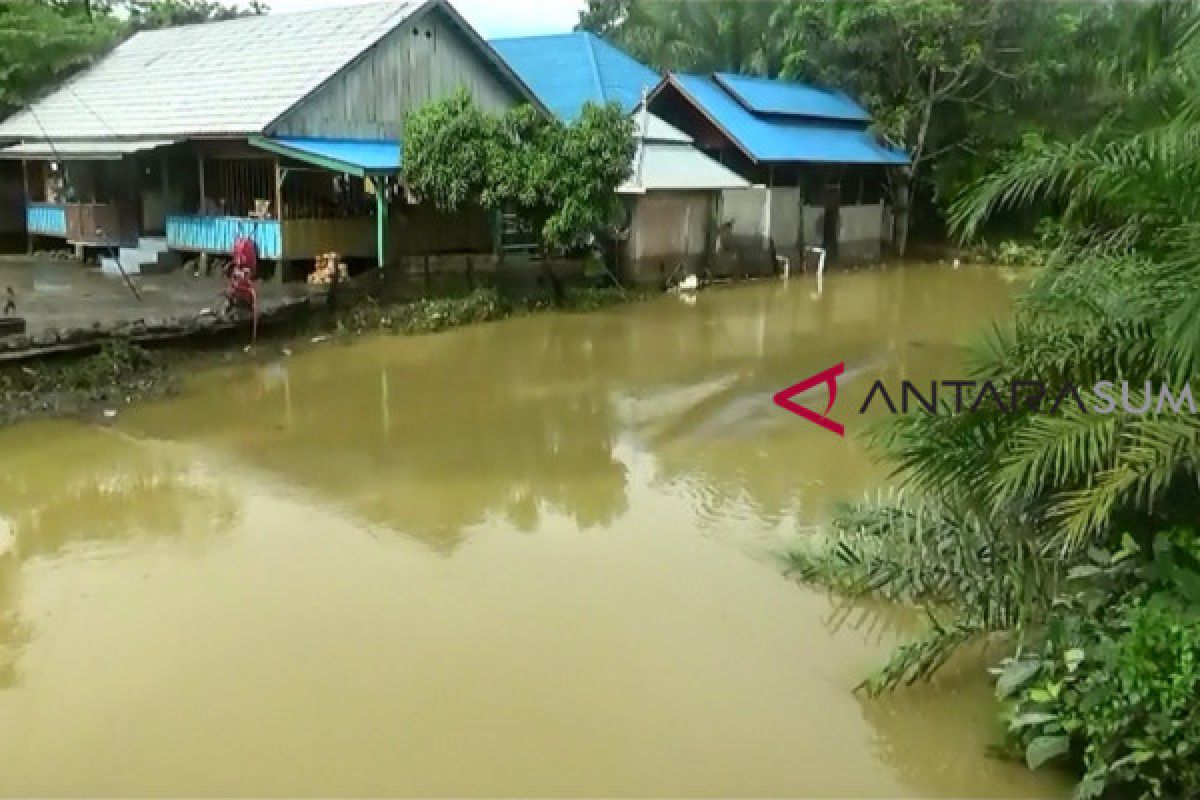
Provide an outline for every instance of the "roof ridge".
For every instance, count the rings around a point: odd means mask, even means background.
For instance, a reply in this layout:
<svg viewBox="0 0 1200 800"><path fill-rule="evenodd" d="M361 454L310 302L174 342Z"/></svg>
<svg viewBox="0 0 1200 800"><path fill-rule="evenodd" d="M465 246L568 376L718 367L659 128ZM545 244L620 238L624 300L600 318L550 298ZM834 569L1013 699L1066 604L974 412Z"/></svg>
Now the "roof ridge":
<svg viewBox="0 0 1200 800"><path fill-rule="evenodd" d="M565 31L567 32L531 34L516 36L511 36L497 37L486 39L490 43L502 43L533 40L538 39L561 38L565 37L596 36L589 31Z"/></svg>
<svg viewBox="0 0 1200 800"><path fill-rule="evenodd" d="M586 44L586 49L588 54L591 71L595 86L596 93L602 103L607 103L607 98L592 36L585 35L583 39Z"/></svg>
<svg viewBox="0 0 1200 800"><path fill-rule="evenodd" d="M412 16L446 0L381 0L348 8L332 8L286 14L259 15L138 33L48 91L0 122L4 139L127 138L138 135L159 136L259 133L402 26ZM196 42L208 43L241 36L268 38L279 28L304 41L330 40L322 54L289 73L283 89L264 92L243 107L220 102L196 113L187 104L171 103L152 111L145 103L134 103L131 118L113 98L113 87L124 87L141 75L163 68L176 85L182 80L180 67L158 67L171 61L162 55L177 46L195 51ZM225 55L205 67L218 87L231 83L231 57ZM279 57L258 59L270 69L281 67ZM229 89L236 96L245 100L245 92Z"/></svg>
<svg viewBox="0 0 1200 800"><path fill-rule="evenodd" d="M411 4L411 0L375 0L371 2L358 4L353 6L344 6L307 9L280 13L250 14L224 19L207 20L138 31L125 42L144 36L148 38L153 36L202 27L217 26L229 26L261 21L268 17L298 17L339 13L390 6L401 8Z"/></svg>

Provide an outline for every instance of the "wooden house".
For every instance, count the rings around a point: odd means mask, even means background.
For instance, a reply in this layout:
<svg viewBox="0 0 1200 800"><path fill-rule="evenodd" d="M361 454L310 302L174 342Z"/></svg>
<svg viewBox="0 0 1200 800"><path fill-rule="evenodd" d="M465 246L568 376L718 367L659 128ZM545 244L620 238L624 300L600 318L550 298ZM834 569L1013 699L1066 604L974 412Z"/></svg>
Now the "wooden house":
<svg viewBox="0 0 1200 800"><path fill-rule="evenodd" d="M648 110L692 137L697 147L756 185L754 189L725 197L725 225L734 244L757 246L767 243L778 252L797 256L804 247L823 247L834 260L861 262L878 260L890 230L885 188L889 171L908 166L908 155L880 140L869 128L872 119L867 111L845 93L800 83L731 74L695 75L671 73L649 94Z"/></svg>
<svg viewBox="0 0 1200 800"><path fill-rule="evenodd" d="M48 96L0 124L1 157L23 163L25 222L29 233L116 255L129 271L163 261L163 254L229 254L236 236L253 236L262 258L284 266L332 251L382 265L407 253L491 252L492 221L481 213L464 213L453 219L422 206L407 204L396 180L401 164L400 130L404 113L465 86L484 109L499 111L524 101L543 107L531 91L445 0L410 0L289 14L260 16L139 33Z"/></svg>

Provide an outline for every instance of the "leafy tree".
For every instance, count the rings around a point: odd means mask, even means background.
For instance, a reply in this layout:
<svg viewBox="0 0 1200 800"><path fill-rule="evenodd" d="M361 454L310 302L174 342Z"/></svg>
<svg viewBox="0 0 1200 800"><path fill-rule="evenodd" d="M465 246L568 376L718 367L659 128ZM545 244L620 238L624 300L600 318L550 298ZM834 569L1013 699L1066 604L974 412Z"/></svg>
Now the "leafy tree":
<svg viewBox="0 0 1200 800"><path fill-rule="evenodd" d="M783 65L786 17L783 13L785 5L777 0L742 2L738 0L679 0L675 3L656 0L627 0L609 7L601 2L593 5L581 15L581 26L606 35L640 59L662 69L705 72L728 71L771 76L778 74Z"/></svg>
<svg viewBox="0 0 1200 800"><path fill-rule="evenodd" d="M619 29L629 11L631 0L588 0L586 8L581 13L576 29L595 33L601 36L606 36Z"/></svg>
<svg viewBox="0 0 1200 800"><path fill-rule="evenodd" d="M897 212L905 217L919 191L926 191L936 204L939 198L933 181L935 168L980 158L980 150L990 151L1003 146L995 137L1006 130L1014 142L1022 127L1020 119L1037 87L1052 82L1061 89L1062 71L1058 53L1086 12L1078 8L1023 0L832 0L806 0L790 4L784 75L810 79L847 89L870 109L878 132L910 152L912 169L892 193ZM907 231L906 219L900 219L898 247L903 253ZM1006 125L997 126L996 119L1006 118Z"/></svg>
<svg viewBox="0 0 1200 800"><path fill-rule="evenodd" d="M618 215L619 201L614 190L629 177L635 150L632 121L615 104L602 107L588 104L577 121L566 126L527 106L519 106L500 116L480 111L464 89L451 97L429 103L408 116L404 122L405 176L412 189L449 211L473 202L487 209L518 212L530 222L540 237L543 261L550 250L576 247L607 231ZM557 295L562 289L549 273Z"/></svg>
<svg viewBox="0 0 1200 800"><path fill-rule="evenodd" d="M125 0L132 30L154 29L236 18L241 16L267 13L268 7L262 0L251 0L245 9L239 4L211 0Z"/></svg>
<svg viewBox="0 0 1200 800"><path fill-rule="evenodd" d="M91 63L125 36L137 30L216 20L266 12L267 6L260 0L251 0L246 7L214 0L4 0L0 5L0 113L8 113L26 104L47 88L58 84L75 71Z"/></svg>
<svg viewBox="0 0 1200 800"><path fill-rule="evenodd" d="M116 21L106 16L92 17L85 7L59 7L36 0L11 0L0 4L0 110L13 110L30 101L46 86L59 81L69 73L87 64L116 41L119 31Z"/></svg>

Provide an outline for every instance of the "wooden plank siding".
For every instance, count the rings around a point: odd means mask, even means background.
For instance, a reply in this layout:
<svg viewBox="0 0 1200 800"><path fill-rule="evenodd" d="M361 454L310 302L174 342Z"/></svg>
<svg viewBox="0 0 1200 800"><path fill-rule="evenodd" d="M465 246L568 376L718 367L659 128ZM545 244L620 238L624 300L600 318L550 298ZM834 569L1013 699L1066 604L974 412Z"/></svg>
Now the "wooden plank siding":
<svg viewBox="0 0 1200 800"><path fill-rule="evenodd" d="M65 208L66 214L66 237L69 242L97 246L134 246L138 240L138 219L135 205L128 203L68 203Z"/></svg>
<svg viewBox="0 0 1200 800"><path fill-rule="evenodd" d="M389 220L388 247L389 261L399 256L456 253L491 253L494 246L491 216L485 209L472 206L462 208L455 212L443 212L427 202L413 206L394 206Z"/></svg>
<svg viewBox="0 0 1200 800"><path fill-rule="evenodd" d="M269 135L334 138L397 139L404 114L428 102L451 94L461 86L466 87L482 109L501 112L524 100L443 11L434 7L391 32L356 61L279 119L268 131Z"/></svg>
<svg viewBox="0 0 1200 800"><path fill-rule="evenodd" d="M336 252L343 258L376 258L376 226L374 217L352 217L337 219L289 219L284 221L281 226L284 251L290 260L310 260L323 253Z"/></svg>

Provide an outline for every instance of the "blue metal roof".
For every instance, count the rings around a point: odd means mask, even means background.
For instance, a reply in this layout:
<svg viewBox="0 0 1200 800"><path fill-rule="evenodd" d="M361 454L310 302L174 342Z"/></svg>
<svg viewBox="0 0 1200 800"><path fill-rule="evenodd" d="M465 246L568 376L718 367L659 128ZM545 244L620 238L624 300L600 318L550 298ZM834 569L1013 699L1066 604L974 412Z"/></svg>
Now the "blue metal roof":
<svg viewBox="0 0 1200 800"><path fill-rule="evenodd" d="M587 102L602 104L615 101L628 113L641 101L643 90L648 91L659 83L659 75L624 52L589 32L498 39L490 42L492 46L544 104L561 119L568 122L576 119Z"/></svg>
<svg viewBox="0 0 1200 800"><path fill-rule="evenodd" d="M843 92L798 83L726 73L715 73L716 80L747 108L758 113L852 121L865 123L870 121L870 113Z"/></svg>
<svg viewBox="0 0 1200 800"><path fill-rule="evenodd" d="M354 167L366 173L398 172L401 166L402 149L399 140L362 140L295 137L276 137L268 141L293 152L300 158L306 155Z"/></svg>
<svg viewBox="0 0 1200 800"><path fill-rule="evenodd" d="M757 162L795 162L903 165L911 163L904 152L879 143L864 125L831 120L819 121L752 113L711 77L673 73L672 78L685 94Z"/></svg>

